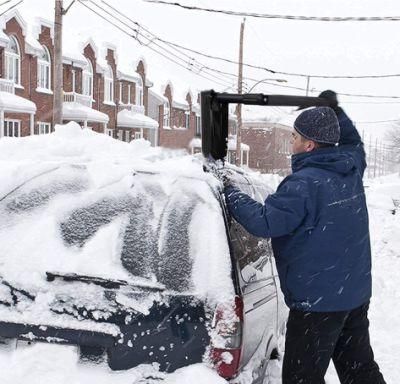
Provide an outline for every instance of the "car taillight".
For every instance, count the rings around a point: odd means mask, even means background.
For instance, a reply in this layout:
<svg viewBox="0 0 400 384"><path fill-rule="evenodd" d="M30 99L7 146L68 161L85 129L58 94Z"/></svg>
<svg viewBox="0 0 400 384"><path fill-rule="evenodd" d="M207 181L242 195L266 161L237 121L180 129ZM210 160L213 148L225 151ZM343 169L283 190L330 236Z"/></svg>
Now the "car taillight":
<svg viewBox="0 0 400 384"><path fill-rule="evenodd" d="M211 359L219 375L227 379L234 377L238 372L242 349L243 306L243 302L241 298L236 296L233 303L222 303L217 306L212 325L213 331L211 341Z"/></svg>

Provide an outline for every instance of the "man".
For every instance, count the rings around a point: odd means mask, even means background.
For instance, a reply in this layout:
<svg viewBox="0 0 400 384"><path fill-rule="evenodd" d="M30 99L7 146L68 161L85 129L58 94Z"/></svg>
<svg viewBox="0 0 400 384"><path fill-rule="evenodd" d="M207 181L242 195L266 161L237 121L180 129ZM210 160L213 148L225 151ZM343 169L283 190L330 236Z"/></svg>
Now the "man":
<svg viewBox="0 0 400 384"><path fill-rule="evenodd" d="M264 205L255 201L229 183L229 178L225 184L225 195L229 211L236 220L255 236L271 238L275 258L285 302L290 309L287 327L282 377L282 384L324 384L324 377L331 359L333 359L341 384L385 384L384 380L375 361L370 344L367 313L371 291L371 258L367 210L362 178L366 165L364 148L357 130L341 108L336 104L334 110L328 107L319 107L303 111L295 121L292 142L292 174L283 180L276 192L266 199ZM320 95L330 99L337 97L333 91Z"/></svg>

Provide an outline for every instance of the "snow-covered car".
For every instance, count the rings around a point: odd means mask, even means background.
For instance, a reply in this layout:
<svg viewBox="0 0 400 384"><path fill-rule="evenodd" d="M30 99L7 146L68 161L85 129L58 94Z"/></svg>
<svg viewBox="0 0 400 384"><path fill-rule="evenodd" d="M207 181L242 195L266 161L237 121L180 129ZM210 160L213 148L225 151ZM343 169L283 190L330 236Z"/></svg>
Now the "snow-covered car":
<svg viewBox="0 0 400 384"><path fill-rule="evenodd" d="M0 198L0 343L7 345L9 351L22 345L44 342L60 345L75 345L82 361L107 363L112 370L126 370L141 364L158 363L161 371L169 372L197 362L208 362L226 379L235 378L242 370L250 371L254 382L263 382L267 361L277 355L278 336L282 329L283 319L270 243L266 240L253 237L227 216L219 181L212 174L203 172L200 163L189 166L190 171L160 170L152 166L139 168L111 182L99 182L93 178L93 165L45 162L41 167L35 166L18 181L7 180L11 185ZM245 174L236 173L236 181L243 190L255 198L263 200L270 191L267 185ZM95 174L101 178L102 171L97 166Z"/></svg>

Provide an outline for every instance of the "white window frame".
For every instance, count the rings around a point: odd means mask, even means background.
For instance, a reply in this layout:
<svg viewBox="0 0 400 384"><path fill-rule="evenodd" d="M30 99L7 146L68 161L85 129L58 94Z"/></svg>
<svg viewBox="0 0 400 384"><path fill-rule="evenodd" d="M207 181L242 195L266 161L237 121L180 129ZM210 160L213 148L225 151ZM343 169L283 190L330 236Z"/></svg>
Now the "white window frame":
<svg viewBox="0 0 400 384"><path fill-rule="evenodd" d="M17 39L14 35L9 36L10 41L5 51L5 78L12 81L17 85L21 85L21 52L19 44ZM14 43L16 52L11 48L12 43Z"/></svg>
<svg viewBox="0 0 400 384"><path fill-rule="evenodd" d="M108 129L107 127L106 132L106 134L111 137L113 137L113 129Z"/></svg>
<svg viewBox="0 0 400 384"><path fill-rule="evenodd" d="M37 62L38 63L37 74L37 87L40 89L51 91L51 57L49 51L46 46L42 46L44 51L43 57L39 57Z"/></svg>
<svg viewBox="0 0 400 384"><path fill-rule="evenodd" d="M107 103L114 103L114 78L112 69L110 65L109 64L106 71L104 74L104 102Z"/></svg>
<svg viewBox="0 0 400 384"><path fill-rule="evenodd" d="M4 122L3 130L5 138L6 137L21 137L21 122L20 120L10 119L5 119ZM9 134L11 131L11 135Z"/></svg>
<svg viewBox="0 0 400 384"><path fill-rule="evenodd" d="M135 132L134 137L135 140L143 138L142 137L142 136L141 132Z"/></svg>
<svg viewBox="0 0 400 384"><path fill-rule="evenodd" d="M37 122L38 130L38 135L47 134L51 133L51 123L45 122Z"/></svg>
<svg viewBox="0 0 400 384"><path fill-rule="evenodd" d="M82 72L82 91L83 95L89 96L93 98L93 68L92 64L90 60L86 59L87 63Z"/></svg>
<svg viewBox="0 0 400 384"><path fill-rule="evenodd" d="M131 140L131 134L130 136L131 132L128 130L126 130L125 133L125 141L129 143Z"/></svg>
<svg viewBox="0 0 400 384"><path fill-rule="evenodd" d="M185 113L185 128L188 129L190 128L190 113L191 112L187 111Z"/></svg>
<svg viewBox="0 0 400 384"><path fill-rule="evenodd" d="M123 131L121 128L119 131L118 129L117 136L118 140L123 141Z"/></svg>
<svg viewBox="0 0 400 384"><path fill-rule="evenodd" d="M141 77L139 75L139 80L136 84L136 105L141 106L143 106L143 82Z"/></svg>
<svg viewBox="0 0 400 384"><path fill-rule="evenodd" d="M164 106L163 123L163 127L170 127L171 120L170 105L169 100L168 100L164 102Z"/></svg>

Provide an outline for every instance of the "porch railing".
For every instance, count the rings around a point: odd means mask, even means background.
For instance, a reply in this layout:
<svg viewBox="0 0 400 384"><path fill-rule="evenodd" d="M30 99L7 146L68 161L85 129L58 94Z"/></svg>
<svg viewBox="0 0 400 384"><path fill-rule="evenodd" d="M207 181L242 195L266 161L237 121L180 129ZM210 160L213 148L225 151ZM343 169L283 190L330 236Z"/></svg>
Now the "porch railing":
<svg viewBox="0 0 400 384"><path fill-rule="evenodd" d="M0 92L5 92L15 94L15 85L13 81L11 80L4 79L0 79Z"/></svg>
<svg viewBox="0 0 400 384"><path fill-rule="evenodd" d="M92 97L90 96L84 95L74 92L64 92L64 102L76 102L85 106L92 108Z"/></svg>

